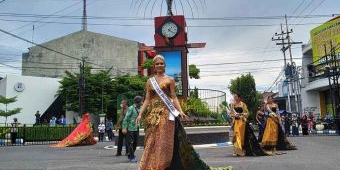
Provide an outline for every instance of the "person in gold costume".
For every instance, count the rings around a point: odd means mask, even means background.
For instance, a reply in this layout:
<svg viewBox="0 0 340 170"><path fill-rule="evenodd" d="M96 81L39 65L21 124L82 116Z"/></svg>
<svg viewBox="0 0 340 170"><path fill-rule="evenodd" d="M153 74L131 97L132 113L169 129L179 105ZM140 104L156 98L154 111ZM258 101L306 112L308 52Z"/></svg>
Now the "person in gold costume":
<svg viewBox="0 0 340 170"><path fill-rule="evenodd" d="M254 133L254 132L247 119L248 117L248 110L247 106L242 100L241 96L238 94L234 94L233 97L234 97L234 101L231 105L231 111L230 115L234 118L233 125L233 129L234 133L233 142L234 151L233 156L264 156L268 155L262 150Z"/></svg>
<svg viewBox="0 0 340 170"><path fill-rule="evenodd" d="M267 103L265 104L265 108L268 113L269 113L268 116L265 129L261 143L261 145L267 152L268 153L273 155L282 153L276 151L279 150L294 150L297 148L296 147L290 144L290 143L284 134L283 130L282 129L282 124L280 116L279 109L277 104L273 102L273 100L271 96L270 95L267 99Z"/></svg>
<svg viewBox="0 0 340 170"><path fill-rule="evenodd" d="M184 129L178 117L184 119L188 119L188 115L184 114L180 106L176 93L175 81L172 77L165 75L165 68L166 64L163 56L159 55L156 55L153 60L153 67L155 74L154 76L160 88L168 98L172 101L174 106L179 112L180 116L176 117L174 121L169 119L169 114L171 114L167 106L159 96L153 87L150 78L146 84L146 94L144 102L140 110L139 115L136 120L136 123L139 124L143 116L143 122L145 135L144 150L139 166L138 170L210 170L210 167L203 162L193 148L188 139Z"/></svg>

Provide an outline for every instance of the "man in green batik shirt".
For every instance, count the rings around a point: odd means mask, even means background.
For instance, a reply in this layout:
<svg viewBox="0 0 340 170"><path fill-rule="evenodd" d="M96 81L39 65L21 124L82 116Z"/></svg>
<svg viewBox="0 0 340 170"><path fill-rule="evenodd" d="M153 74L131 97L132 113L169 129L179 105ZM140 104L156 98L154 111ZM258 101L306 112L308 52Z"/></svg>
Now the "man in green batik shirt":
<svg viewBox="0 0 340 170"><path fill-rule="evenodd" d="M134 104L128 108L127 112L122 124L122 132L125 133L123 132L127 133L128 148L127 149L128 157L131 162L136 162L138 161L134 154L135 150L136 150L139 134L139 125L136 125L136 119L138 116L140 108L141 107L143 98L140 96L136 96L134 99Z"/></svg>

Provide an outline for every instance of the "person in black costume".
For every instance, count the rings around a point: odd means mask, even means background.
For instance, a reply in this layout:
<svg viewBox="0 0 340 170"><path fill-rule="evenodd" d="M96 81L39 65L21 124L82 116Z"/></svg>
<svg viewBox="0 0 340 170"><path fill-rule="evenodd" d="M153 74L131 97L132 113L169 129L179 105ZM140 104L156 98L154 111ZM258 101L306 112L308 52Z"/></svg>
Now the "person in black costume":
<svg viewBox="0 0 340 170"><path fill-rule="evenodd" d="M234 117L234 126L233 124L234 135L233 139L234 151L233 156L263 156L267 155L262 149L259 144L254 132L247 119L248 115L248 111L247 106L244 102L243 103L241 97L239 94L235 94L234 97L234 103L232 103L231 108L231 116Z"/></svg>

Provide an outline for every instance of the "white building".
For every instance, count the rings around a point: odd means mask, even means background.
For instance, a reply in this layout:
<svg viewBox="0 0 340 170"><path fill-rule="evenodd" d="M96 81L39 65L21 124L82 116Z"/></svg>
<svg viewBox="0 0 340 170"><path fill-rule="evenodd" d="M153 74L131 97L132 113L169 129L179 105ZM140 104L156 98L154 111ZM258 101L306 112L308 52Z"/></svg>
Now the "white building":
<svg viewBox="0 0 340 170"><path fill-rule="evenodd" d="M303 57L302 60L302 76L301 87L302 109L308 112L313 112L316 117L320 115L320 116L324 117L326 113L330 113L333 117L336 113L333 113L334 107L332 100L333 97L338 97L340 96L333 91L331 94L330 88L330 84L327 72L327 68L337 69L339 70L340 49L338 47L334 52L336 60L332 59L331 52L331 47L336 45L340 43L340 32L337 30L340 30L340 17L336 17L317 27L311 30L311 43L303 45L302 48ZM334 61L338 61L337 68L333 67Z"/></svg>
<svg viewBox="0 0 340 170"><path fill-rule="evenodd" d="M53 78L39 77L23 76L19 76L9 75L0 80L0 95L9 98L17 96L17 101L8 105L8 110L11 110L15 108L22 108L21 112L8 118L7 123L12 121L14 117L18 118L18 121L23 124L35 124L35 113L39 110L40 114L44 113L51 105L56 99L56 94L60 84L58 81L61 79ZM0 117L0 123L5 123L5 117ZM5 105L0 104L0 109L5 111Z"/></svg>

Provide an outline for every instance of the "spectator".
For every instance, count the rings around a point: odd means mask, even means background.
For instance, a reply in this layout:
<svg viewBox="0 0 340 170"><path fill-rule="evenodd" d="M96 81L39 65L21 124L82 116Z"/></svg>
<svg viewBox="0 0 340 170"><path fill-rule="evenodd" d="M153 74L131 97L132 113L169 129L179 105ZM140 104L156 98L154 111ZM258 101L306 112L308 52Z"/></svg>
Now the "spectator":
<svg viewBox="0 0 340 170"><path fill-rule="evenodd" d="M291 117L287 114L289 113L286 113L284 119L284 124L285 132L286 136L290 136L291 134L290 129L292 122Z"/></svg>
<svg viewBox="0 0 340 170"><path fill-rule="evenodd" d="M105 125L104 122L101 122L98 127L98 135L99 133L98 138L99 142L103 142L104 140L105 129Z"/></svg>
<svg viewBox="0 0 340 170"><path fill-rule="evenodd" d="M41 116L39 112L39 110L38 110L35 115L35 125L39 125L40 123L40 116Z"/></svg>
<svg viewBox="0 0 340 170"><path fill-rule="evenodd" d="M295 113L292 118L292 135L294 136L298 136L299 135L298 128L298 118Z"/></svg>
<svg viewBox="0 0 340 170"><path fill-rule="evenodd" d="M325 118L325 122L330 124L331 122L331 117L329 113L330 112L327 112Z"/></svg>
<svg viewBox="0 0 340 170"><path fill-rule="evenodd" d="M309 115L308 120L308 130L310 134L314 129L314 123L315 119L313 114L312 111Z"/></svg>
<svg viewBox="0 0 340 170"><path fill-rule="evenodd" d="M123 133L125 133L127 132L128 143L128 147L127 149L128 153L128 157L131 162L136 162L138 161L134 154L137 146L139 134L139 126L136 122L142 103L142 97L140 96L136 96L134 99L134 104L128 108L126 115L123 121L122 128Z"/></svg>
<svg viewBox="0 0 340 170"><path fill-rule="evenodd" d="M11 140L12 144L15 144L16 142L17 135L18 129L17 127L21 124L19 123L17 118L14 118L12 123L11 124L12 128L11 129Z"/></svg>
<svg viewBox="0 0 340 170"><path fill-rule="evenodd" d="M50 120L50 126L55 126L56 124L56 117L52 117Z"/></svg>
<svg viewBox="0 0 340 170"><path fill-rule="evenodd" d="M105 125L106 129L106 131L108 138L109 141L112 141L114 136L114 134L112 130L113 130L113 124L111 119L108 119L106 123L106 127Z"/></svg>
<svg viewBox="0 0 340 170"><path fill-rule="evenodd" d="M301 123L303 136L309 135L308 134L308 118L306 114L304 114L301 119Z"/></svg>
<svg viewBox="0 0 340 170"><path fill-rule="evenodd" d="M116 132L117 130L119 134L118 139L118 146L116 156L120 156L122 155L121 153L123 144L123 140L125 140L125 145L126 151L125 155L127 156L128 155L127 151L128 145L126 135L122 133L122 123L125 117L126 113L128 109L128 104L127 100L122 100L120 106L122 110L118 121L116 127Z"/></svg>
<svg viewBox="0 0 340 170"><path fill-rule="evenodd" d="M59 124L64 125L66 125L66 119L63 114L62 116L61 114L61 118L59 120Z"/></svg>

